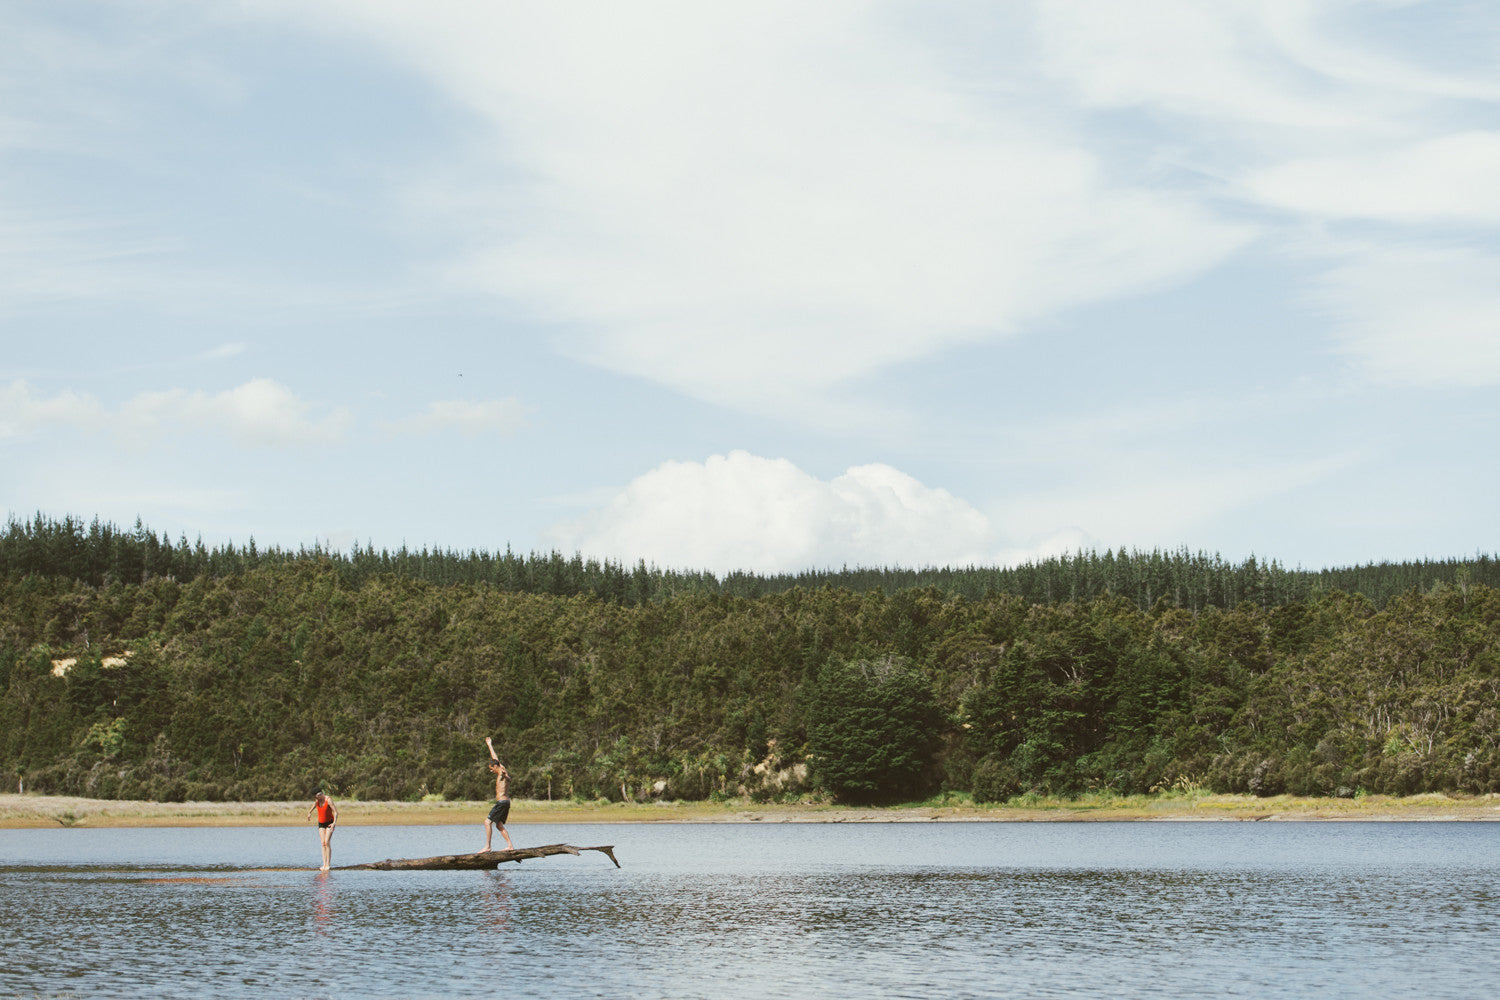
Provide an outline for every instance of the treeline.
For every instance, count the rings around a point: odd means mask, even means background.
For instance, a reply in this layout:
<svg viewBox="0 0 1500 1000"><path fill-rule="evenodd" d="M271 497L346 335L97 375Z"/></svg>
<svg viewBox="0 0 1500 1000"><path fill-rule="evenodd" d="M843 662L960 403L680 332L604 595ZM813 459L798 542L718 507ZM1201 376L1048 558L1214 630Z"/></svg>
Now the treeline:
<svg viewBox="0 0 1500 1000"><path fill-rule="evenodd" d="M318 785L361 798L486 797L483 736L494 736L523 796L636 798L829 793L849 800L912 797L948 788L992 801L1032 789L1054 793L1204 788L1228 792L1329 794L1500 791L1500 591L1472 579L1412 589L1383 601L1333 590L1299 601L1185 605L1165 591L1150 603L1114 594L1040 601L999 591L972 598L934 586L894 590L796 586L752 597L707 591L633 601L527 592L482 581L440 584L397 572L350 577L348 561L302 555L232 571L90 583L72 575L10 572L0 578L0 779L40 791L155 800L301 798Z"/></svg>
<svg viewBox="0 0 1500 1000"><path fill-rule="evenodd" d="M1088 551L1008 567L860 568L780 574L729 573L721 578L710 572L659 568L640 561L633 566L575 555L398 548L376 550L371 543L342 553L316 544L292 549L258 547L254 540L213 546L157 534L138 521L132 529L66 515L60 520L38 513L29 522L10 517L0 541L0 576L56 576L97 586L165 578L185 582L201 577L220 578L258 568L299 562L331 565L346 585L355 586L390 575L443 585L483 583L509 592L567 597L589 595L608 602L632 605L690 595L753 597L828 586L860 592L879 590L887 595L926 586L974 600L997 594L1010 594L1031 603L1087 601L1107 594L1128 599L1147 611L1159 601L1193 611L1211 607L1229 609L1247 600L1265 607L1304 602L1335 591L1365 595L1378 607L1409 590L1472 582L1500 588L1500 557L1480 554L1468 559L1425 560L1317 570L1292 569L1253 556L1236 565L1213 553Z"/></svg>

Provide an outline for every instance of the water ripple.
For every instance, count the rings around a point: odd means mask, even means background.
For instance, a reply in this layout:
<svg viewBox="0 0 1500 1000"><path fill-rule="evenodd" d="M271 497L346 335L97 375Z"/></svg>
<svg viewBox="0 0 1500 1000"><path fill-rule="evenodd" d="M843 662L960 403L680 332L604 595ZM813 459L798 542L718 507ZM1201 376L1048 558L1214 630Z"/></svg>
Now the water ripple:
<svg viewBox="0 0 1500 1000"><path fill-rule="evenodd" d="M966 827L767 828L755 826L613 828L625 869L569 857L492 872L316 872L287 865L307 850L307 831L236 832L235 850L257 867L217 862L223 831L154 831L154 837L111 838L106 830L72 843L90 848L90 860L70 865L13 830L0 839L0 905L6 946L0 959L0 995L286 996L475 997L500 993L557 997L1077 997L1309 997L1366 993L1465 998L1500 971L1490 931L1500 917L1496 886L1499 828L1484 824L1239 826L1093 824L1067 829L978 824ZM389 829L364 842L378 857L417 853L442 831ZM558 828L527 839L600 843L600 831ZM896 859L921 854L923 864L851 858ZM352 835L336 848L347 853L361 845Z"/></svg>

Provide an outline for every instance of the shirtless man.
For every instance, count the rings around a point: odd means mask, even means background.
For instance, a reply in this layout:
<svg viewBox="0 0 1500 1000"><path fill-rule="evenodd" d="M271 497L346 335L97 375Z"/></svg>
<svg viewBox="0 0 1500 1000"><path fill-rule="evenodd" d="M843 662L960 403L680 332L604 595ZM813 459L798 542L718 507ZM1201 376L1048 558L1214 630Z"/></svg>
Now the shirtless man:
<svg viewBox="0 0 1500 1000"><path fill-rule="evenodd" d="M503 824L508 817L510 802L508 791L509 775L505 767L500 763L490 737L486 737L485 742L491 758L489 770L496 775L495 792L495 803L485 820L485 829L486 837L484 851L490 852L493 829L498 828L510 850L516 849Z"/></svg>
<svg viewBox="0 0 1500 1000"><path fill-rule="evenodd" d="M320 870L329 871L331 861L331 839L337 819L337 809L322 790L316 792L314 802L307 812L307 818L311 818L315 809L317 813L323 863Z"/></svg>

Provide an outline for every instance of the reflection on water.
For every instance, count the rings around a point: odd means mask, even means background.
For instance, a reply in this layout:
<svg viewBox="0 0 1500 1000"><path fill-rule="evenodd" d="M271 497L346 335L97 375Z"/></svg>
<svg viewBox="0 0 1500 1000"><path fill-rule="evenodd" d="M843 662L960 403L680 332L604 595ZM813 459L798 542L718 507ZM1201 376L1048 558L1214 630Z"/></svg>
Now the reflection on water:
<svg viewBox="0 0 1500 1000"><path fill-rule="evenodd" d="M304 830L0 831L0 995L181 996L217 995L474 997L504 994L571 997L1326 996L1356 994L1475 997L1500 968L1491 930L1499 918L1500 824L972 824L928 825L519 827L527 842L616 843L623 870L601 857L559 857L493 872L316 872L317 844ZM352 828L341 861L453 852L446 828Z"/></svg>
<svg viewBox="0 0 1500 1000"><path fill-rule="evenodd" d="M323 936L327 934L334 914L333 897L333 873L319 870L313 877L315 889L312 895L314 924L316 931Z"/></svg>
<svg viewBox="0 0 1500 1000"><path fill-rule="evenodd" d="M492 931L503 935L510 930L511 908L511 889L507 876L496 872L487 879L485 898L487 905L484 909L486 916L481 929Z"/></svg>

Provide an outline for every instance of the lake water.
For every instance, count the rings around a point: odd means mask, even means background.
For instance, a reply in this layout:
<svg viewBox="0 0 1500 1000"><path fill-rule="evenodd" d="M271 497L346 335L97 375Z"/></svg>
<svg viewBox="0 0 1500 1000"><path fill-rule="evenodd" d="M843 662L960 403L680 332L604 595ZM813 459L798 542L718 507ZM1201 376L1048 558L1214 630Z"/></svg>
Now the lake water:
<svg viewBox="0 0 1500 1000"><path fill-rule="evenodd" d="M603 997L620 998L1149 997L1492 996L1500 973L1500 823L965 823L961 824L523 825L510 827L518 844L615 844L621 870L598 853L537 859L496 872L317 872L317 833L310 828L0 830L0 997ZM476 850L483 830L472 827L343 827L334 838L334 864Z"/></svg>

